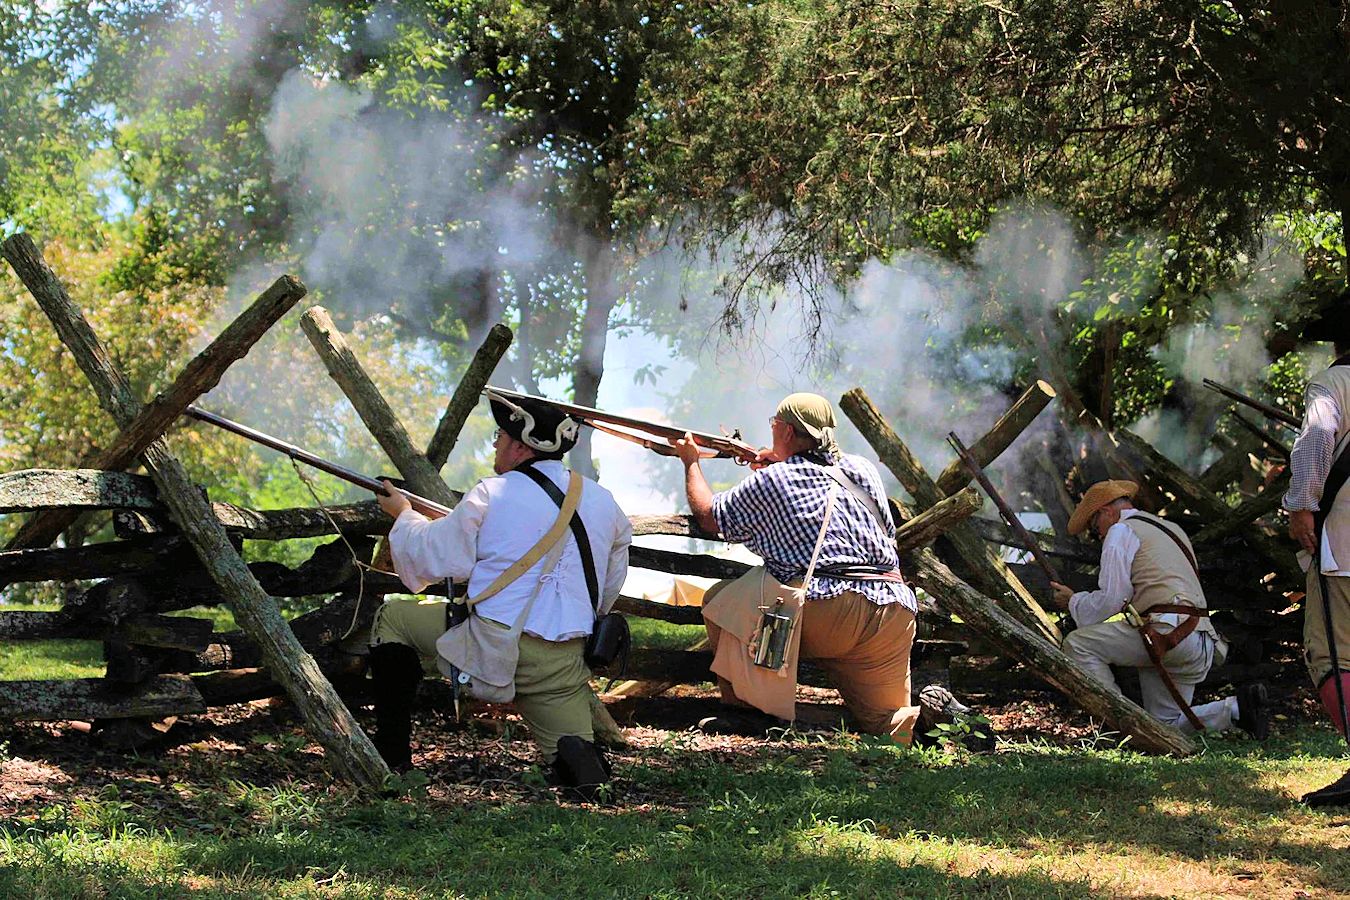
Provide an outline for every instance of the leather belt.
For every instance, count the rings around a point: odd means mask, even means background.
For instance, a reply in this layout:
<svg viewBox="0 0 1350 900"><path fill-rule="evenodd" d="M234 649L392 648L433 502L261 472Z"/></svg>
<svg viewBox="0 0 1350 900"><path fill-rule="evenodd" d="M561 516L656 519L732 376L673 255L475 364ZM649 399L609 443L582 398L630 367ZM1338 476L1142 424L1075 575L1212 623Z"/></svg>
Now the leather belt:
<svg viewBox="0 0 1350 900"><path fill-rule="evenodd" d="M888 581L903 584L907 583L899 570L877 565L846 563L838 563L821 566L817 566L814 575L819 576L826 576L846 580L869 581Z"/></svg>

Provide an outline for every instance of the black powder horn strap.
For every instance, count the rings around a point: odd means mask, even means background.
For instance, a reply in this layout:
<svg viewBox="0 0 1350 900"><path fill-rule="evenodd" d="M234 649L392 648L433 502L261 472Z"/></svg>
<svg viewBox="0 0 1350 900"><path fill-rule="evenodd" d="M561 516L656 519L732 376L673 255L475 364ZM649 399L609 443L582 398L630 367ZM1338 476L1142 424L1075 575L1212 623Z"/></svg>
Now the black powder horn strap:
<svg viewBox="0 0 1350 900"><path fill-rule="evenodd" d="M579 509L571 518L570 527L577 542L590 601L594 611L598 616L600 605L598 581L591 545ZM544 490L560 509L565 499L563 492L549 479L530 465L526 464L514 469L528 477Z"/></svg>

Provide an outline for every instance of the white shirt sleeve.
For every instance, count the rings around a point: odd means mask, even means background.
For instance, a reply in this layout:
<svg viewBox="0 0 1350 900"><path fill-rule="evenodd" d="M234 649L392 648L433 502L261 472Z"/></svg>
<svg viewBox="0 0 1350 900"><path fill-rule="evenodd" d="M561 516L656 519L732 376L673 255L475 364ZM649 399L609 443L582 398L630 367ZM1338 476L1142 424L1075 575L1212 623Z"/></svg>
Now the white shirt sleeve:
<svg viewBox="0 0 1350 900"><path fill-rule="evenodd" d="M420 593L428 585L441 580L464 581L468 579L476 563L478 534L488 508L489 496L485 484L481 481L463 497L448 516L433 521L413 510L404 511L391 527L388 539L396 573L412 593Z"/></svg>
<svg viewBox="0 0 1350 900"><path fill-rule="evenodd" d="M632 536L631 521L618 509L618 521L615 537L611 549L606 574L606 582L602 589L601 610L606 614L612 607L620 593L626 578L629 562L629 552Z"/></svg>
<svg viewBox="0 0 1350 900"><path fill-rule="evenodd" d="M1328 389L1318 384L1310 384L1306 390L1304 425L1292 448L1290 464L1291 484L1281 503L1287 511L1303 510L1320 511L1319 502L1323 487L1333 464L1335 439L1340 427L1340 411L1335 399Z"/></svg>
<svg viewBox="0 0 1350 900"><path fill-rule="evenodd" d="M1140 547L1140 540L1124 522L1119 521L1109 529L1103 543L1098 590L1075 593L1070 599L1069 610L1076 623L1081 627L1100 623L1121 612L1123 605L1133 597L1133 588L1130 574L1134 558Z"/></svg>

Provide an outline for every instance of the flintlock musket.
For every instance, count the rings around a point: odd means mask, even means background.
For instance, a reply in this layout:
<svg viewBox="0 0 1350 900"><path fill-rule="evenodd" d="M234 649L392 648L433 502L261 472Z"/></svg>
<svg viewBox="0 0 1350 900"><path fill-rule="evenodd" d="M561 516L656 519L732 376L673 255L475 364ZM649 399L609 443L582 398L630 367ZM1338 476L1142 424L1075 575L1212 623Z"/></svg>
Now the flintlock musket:
<svg viewBox="0 0 1350 900"><path fill-rule="evenodd" d="M1302 425L1301 420L1282 409L1255 399L1221 383L1205 378L1203 382L1204 386L1230 399L1246 405L1268 417L1294 429L1299 429Z"/></svg>
<svg viewBox="0 0 1350 900"><path fill-rule="evenodd" d="M675 456L674 448L668 444L630 432L637 431L668 441L683 439L687 433L704 451L703 458L731 458L739 464L747 464L757 461L759 450L740 440L739 430L728 436L711 434L668 425L664 425L600 410L489 386L483 392L500 395L514 401L526 399L550 406L595 429L619 438L630 441L662 455Z"/></svg>
<svg viewBox="0 0 1350 900"><path fill-rule="evenodd" d="M388 493L381 481L325 459L294 445L191 404L185 409L184 414L200 421L217 426L254 442L282 452L291 458L382 496ZM439 518L449 514L450 508L396 486L395 490L407 498L413 509L430 518Z"/></svg>
<svg viewBox="0 0 1350 900"><path fill-rule="evenodd" d="M994 486L975 457L954 432L950 432L946 439L971 474L994 502L1003 519L1015 535L1032 555L1036 563L1052 582L1062 583L1062 579L1054 567L1043 554L1035 537L1021 522L1008 504Z"/></svg>

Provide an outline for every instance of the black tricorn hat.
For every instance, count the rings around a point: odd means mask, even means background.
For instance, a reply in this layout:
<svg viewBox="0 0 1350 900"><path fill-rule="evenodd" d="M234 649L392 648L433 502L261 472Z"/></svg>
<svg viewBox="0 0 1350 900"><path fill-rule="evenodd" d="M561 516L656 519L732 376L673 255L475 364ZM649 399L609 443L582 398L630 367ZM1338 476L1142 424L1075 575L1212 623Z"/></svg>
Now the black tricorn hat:
<svg viewBox="0 0 1350 900"><path fill-rule="evenodd" d="M1302 336L1305 341L1321 341L1332 342L1337 346L1343 348L1350 347L1350 291L1346 291L1326 305L1319 315L1306 323L1303 329Z"/></svg>
<svg viewBox="0 0 1350 900"><path fill-rule="evenodd" d="M580 422L547 403L535 398L503 395L489 387L486 392L495 422L507 435L542 453L550 454L567 452L576 444Z"/></svg>

